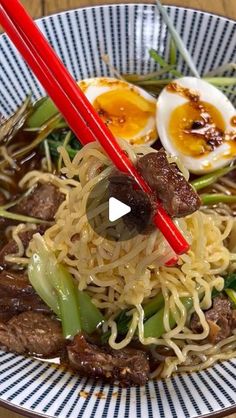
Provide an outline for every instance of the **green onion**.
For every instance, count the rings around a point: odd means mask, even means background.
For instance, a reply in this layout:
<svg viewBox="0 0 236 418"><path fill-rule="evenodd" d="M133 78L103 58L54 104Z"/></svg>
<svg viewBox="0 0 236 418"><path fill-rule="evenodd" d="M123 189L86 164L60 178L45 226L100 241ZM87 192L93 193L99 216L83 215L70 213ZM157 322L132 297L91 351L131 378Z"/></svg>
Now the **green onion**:
<svg viewBox="0 0 236 418"><path fill-rule="evenodd" d="M44 141L51 132L53 132L57 125L59 118L60 120L60 115L55 115L44 125L42 127L35 139L32 142L16 151L11 154L10 157L15 160L21 158L25 155L29 153L35 148L42 142ZM7 164L8 166L8 161L4 160L3 159L0 163L0 169L3 169Z"/></svg>
<svg viewBox="0 0 236 418"><path fill-rule="evenodd" d="M11 117L7 119L0 123L0 142L9 143L14 137L25 123L30 112L32 108L31 99L29 95L22 104Z"/></svg>
<svg viewBox="0 0 236 418"><path fill-rule="evenodd" d="M154 59L160 66L160 67L164 68L168 66L168 63L158 54L156 50L152 49L150 49L149 52L150 57Z"/></svg>
<svg viewBox="0 0 236 418"><path fill-rule="evenodd" d="M44 145L46 160L47 162L48 172L52 172L52 163L51 159L50 152L47 140L44 140Z"/></svg>
<svg viewBox="0 0 236 418"><path fill-rule="evenodd" d="M42 223L51 225L51 223L47 221L40 219L32 217L19 214L6 211L6 210L0 208L0 217L17 221L25 223L31 223L40 224Z"/></svg>
<svg viewBox="0 0 236 418"><path fill-rule="evenodd" d="M227 174L235 169L236 169L236 166L232 165L221 169L219 169L209 174L207 174L196 179L191 182L191 185L197 190L199 190L209 186L215 182L220 178Z"/></svg>
<svg viewBox="0 0 236 418"><path fill-rule="evenodd" d="M216 68L205 74L205 76L209 77L216 76L225 72L225 71L229 71L236 70L236 63L231 62L222 65Z"/></svg>
<svg viewBox="0 0 236 418"><path fill-rule="evenodd" d="M145 338L151 337L154 338L160 338L166 331L164 327L164 321L163 323L164 313L164 307L161 309L155 314L148 319L144 324L144 334ZM180 298L182 303L188 312L190 310L193 304L192 298L186 298L188 297L184 298ZM175 319L171 313L170 312L169 319L169 323L171 330L176 324L176 323Z"/></svg>
<svg viewBox="0 0 236 418"><path fill-rule="evenodd" d="M158 80L151 80L137 81L136 84L142 86L157 86L164 87L173 81L172 79L160 79Z"/></svg>
<svg viewBox="0 0 236 418"><path fill-rule="evenodd" d="M177 60L177 53L175 44L173 40L171 38L170 43L170 54L169 61L170 59L170 64L176 66Z"/></svg>
<svg viewBox="0 0 236 418"><path fill-rule="evenodd" d="M221 87L223 86L219 87L218 88L225 93L227 93L229 95L234 95L234 96L236 95L236 91L232 89L225 87Z"/></svg>
<svg viewBox="0 0 236 418"><path fill-rule="evenodd" d="M181 38L175 28L165 9L162 5L160 0L156 0L156 4L158 9L164 20L170 32L172 39L179 51L181 55L188 65L195 77L200 78L200 76L189 53L184 44Z"/></svg>
<svg viewBox="0 0 236 418"><path fill-rule="evenodd" d="M160 66L161 68L165 69L169 67L169 64L158 54L156 50L152 49L150 50L149 51L150 57L156 61ZM177 77L181 77L183 75L180 72L175 69L170 70L168 71L173 74L173 75ZM171 81L170 79L169 82Z"/></svg>
<svg viewBox="0 0 236 418"><path fill-rule="evenodd" d="M213 77L209 78L207 77L203 77L203 81L204 80L217 87L222 86L227 86L234 85L236 84L236 80L235 78L223 77ZM162 79L158 80L151 80L137 81L136 84L146 86L151 85L155 86L159 86L163 87L167 85L173 81L172 79Z"/></svg>
<svg viewBox="0 0 236 418"><path fill-rule="evenodd" d="M203 77L203 79L211 84L215 85L216 86L229 86L236 85L236 77Z"/></svg>
<svg viewBox="0 0 236 418"><path fill-rule="evenodd" d="M200 195L200 197L202 201L202 205L213 205L221 203L232 204L236 203L236 195L228 195L222 194L218 193L220 194L206 194Z"/></svg>
<svg viewBox="0 0 236 418"><path fill-rule="evenodd" d="M141 75L135 74L127 74L123 75L123 78L127 81L132 83L143 82L141 81L151 80L155 80L162 75L168 72L169 72L175 68L173 65L166 65L161 69L157 71L156 71Z"/></svg>
<svg viewBox="0 0 236 418"><path fill-rule="evenodd" d="M45 124L48 120L59 113L58 109L56 107L52 101L49 97L44 97L36 102L34 105L33 110L30 116L27 121L26 126L29 128L33 128L40 127Z"/></svg>
<svg viewBox="0 0 236 418"><path fill-rule="evenodd" d="M104 320L103 316L97 307L92 303L91 299L88 294L82 291L78 291L78 300L81 322L83 331L84 331L88 334L90 334L94 332L97 328Z"/></svg>
<svg viewBox="0 0 236 418"><path fill-rule="evenodd" d="M0 206L0 211L5 211L17 205L18 204L34 190L35 186L36 185L33 185L27 190L17 199L2 206Z"/></svg>

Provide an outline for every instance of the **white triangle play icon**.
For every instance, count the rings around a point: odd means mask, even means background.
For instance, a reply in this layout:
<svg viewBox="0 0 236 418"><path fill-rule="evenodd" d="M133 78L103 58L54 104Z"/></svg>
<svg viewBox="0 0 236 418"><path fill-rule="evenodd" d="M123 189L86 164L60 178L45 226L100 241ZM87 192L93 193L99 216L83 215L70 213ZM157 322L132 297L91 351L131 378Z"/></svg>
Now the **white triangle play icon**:
<svg viewBox="0 0 236 418"><path fill-rule="evenodd" d="M113 197L112 197L110 198L109 199L109 221L112 222L116 221L117 220L132 211L130 207L119 200Z"/></svg>

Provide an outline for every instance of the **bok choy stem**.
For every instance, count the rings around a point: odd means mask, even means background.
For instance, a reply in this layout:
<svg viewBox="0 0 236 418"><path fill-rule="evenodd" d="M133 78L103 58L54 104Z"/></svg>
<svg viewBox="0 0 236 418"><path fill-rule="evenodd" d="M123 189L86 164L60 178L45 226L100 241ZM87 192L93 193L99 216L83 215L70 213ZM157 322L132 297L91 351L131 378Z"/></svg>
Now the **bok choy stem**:
<svg viewBox="0 0 236 418"><path fill-rule="evenodd" d="M28 119L26 125L29 128L33 128L40 127L46 123L49 119L58 114L59 114L59 110L56 107L53 101L48 97L43 97L43 98L39 100L35 103L32 111L31 114ZM62 115L61 118L62 120Z"/></svg>
<svg viewBox="0 0 236 418"><path fill-rule="evenodd" d="M58 263L54 254L48 250L43 238L38 234L35 235L36 250L31 258L28 269L29 280L36 291L44 301L62 321L63 334L66 338L70 338L84 330L88 334L95 331L99 324L103 321L103 317L99 310L92 302L88 294L78 290L71 274L67 271L65 267Z"/></svg>
<svg viewBox="0 0 236 418"><path fill-rule="evenodd" d="M162 293L160 292L153 298L148 302L143 305L144 315L144 320L148 319L149 318L161 309L164 305L164 299ZM131 317L127 315L128 310L125 310L120 312L118 316L116 318L117 328L118 334L123 335L127 333L128 331L131 320ZM110 332L108 332L103 335L103 340L105 341L109 338L110 334Z"/></svg>
<svg viewBox="0 0 236 418"><path fill-rule="evenodd" d="M52 284L48 278L47 269L48 262L47 255L41 248L41 250L33 254L30 261L28 268L28 276L31 284L37 293L41 298L52 310L60 318L60 310L57 296L54 289Z"/></svg>
<svg viewBox="0 0 236 418"><path fill-rule="evenodd" d="M161 309L155 314L148 319L144 324L144 337L146 338L150 337L155 338L159 338L166 332L163 319L164 317L164 307ZM182 303L188 312L190 310L193 304L192 298L184 297L186 298L180 298ZM169 323L171 330L176 324L176 322L174 317L170 312L169 319Z"/></svg>
<svg viewBox="0 0 236 418"><path fill-rule="evenodd" d="M28 269L29 280L36 291L46 304L48 304L62 321L63 334L65 338L70 338L82 331L77 298L76 295L76 290L71 275L62 266L57 264L56 256L48 250L42 237L38 234L35 234L36 251L31 258Z"/></svg>
<svg viewBox="0 0 236 418"><path fill-rule="evenodd" d="M97 307L92 302L90 297L86 292L82 291L78 291L78 298L80 315L81 319L82 329L88 334L89 334L93 333L100 324L104 321L104 317L103 316Z"/></svg>
<svg viewBox="0 0 236 418"><path fill-rule="evenodd" d="M164 298L162 292L160 292L153 298L143 306L144 314L144 318L147 319L150 317L160 309L164 306Z"/></svg>
<svg viewBox="0 0 236 418"><path fill-rule="evenodd" d="M54 263L49 263L48 268L48 275L51 282L57 294L60 312L60 316L62 321L62 325L63 333L65 338L71 338L82 331L78 300L77 294L77 290L73 281L71 274L61 265Z"/></svg>
<svg viewBox="0 0 236 418"><path fill-rule="evenodd" d="M233 303L234 306L236 306L236 291L232 289L226 289L225 291L228 296Z"/></svg>

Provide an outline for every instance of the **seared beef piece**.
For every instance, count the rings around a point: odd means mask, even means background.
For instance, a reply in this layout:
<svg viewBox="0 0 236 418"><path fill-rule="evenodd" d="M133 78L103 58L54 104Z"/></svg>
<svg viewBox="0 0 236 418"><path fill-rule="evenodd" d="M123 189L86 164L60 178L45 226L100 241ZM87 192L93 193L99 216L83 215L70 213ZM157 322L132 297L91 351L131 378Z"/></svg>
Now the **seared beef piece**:
<svg viewBox="0 0 236 418"><path fill-rule="evenodd" d="M37 312L25 312L11 318L6 324L0 323L0 346L12 352L15 352L21 354L31 354L44 357L52 357L58 355L65 346L65 341L62 334L60 322L57 320L52 318L48 315Z"/></svg>
<svg viewBox="0 0 236 418"><path fill-rule="evenodd" d="M124 216L123 219L124 223L131 229L135 227L139 233L144 232L149 224L151 220L152 208L151 202L149 198L145 193L140 190L134 188L135 182L131 177L124 174L120 172L116 171L110 175L109 180L109 196L114 197L131 207L131 212Z"/></svg>
<svg viewBox="0 0 236 418"><path fill-rule="evenodd" d="M213 344L215 344L224 339L230 336L232 332L236 325L236 321L233 320L233 311L231 307L231 303L228 298L222 296L218 296L213 299L213 304L212 308L205 312L205 317L209 325L209 334L207 339ZM199 321L199 318L195 312L192 316L190 326L194 333L202 333L202 327Z"/></svg>
<svg viewBox="0 0 236 418"><path fill-rule="evenodd" d="M48 183L46 184L41 184L37 185L35 189L27 196L21 200L21 202L11 209L12 212L19 213L25 215L34 217L48 221L53 220L56 213L58 209L64 198L57 187L52 184Z"/></svg>
<svg viewBox="0 0 236 418"><path fill-rule="evenodd" d="M233 170L229 173L226 175L231 181L236 182L236 169Z"/></svg>
<svg viewBox="0 0 236 418"><path fill-rule="evenodd" d="M157 198L161 200L166 211L173 217L182 217L192 213L200 207L201 202L198 195L180 172L175 164L169 164L166 154L164 150L160 150L146 155L140 158L137 163L137 169L147 182L153 191ZM114 197L131 207L131 212L123 217L124 221L130 228L136 226L138 232L142 232L146 230L147 226L151 224L152 213L152 209L156 210L152 197L151 199L143 192L135 187L135 183L132 178L120 172L114 172L109 179L109 195Z"/></svg>
<svg viewBox="0 0 236 418"><path fill-rule="evenodd" d="M0 193L0 206L4 205L6 203L6 199L5 195L1 192Z"/></svg>
<svg viewBox="0 0 236 418"><path fill-rule="evenodd" d="M0 217L0 246L2 242L3 242L5 229L10 225L12 224L12 220L7 219L2 217ZM0 206L2 206L7 203L7 201L3 193L0 192Z"/></svg>
<svg viewBox="0 0 236 418"><path fill-rule="evenodd" d="M166 154L164 150L160 150L160 151L147 154L139 159L137 164L137 168L156 195L162 202L165 209L171 217L182 217L194 212L199 208L201 203L198 195L180 172L175 164L171 164L168 162Z"/></svg>
<svg viewBox="0 0 236 418"><path fill-rule="evenodd" d="M1 248L0 253L0 266L4 267L8 266L12 266L12 263L5 260L5 256L8 255L14 254L18 251L18 247L14 239L11 239ZM30 230L19 233L19 236L23 244L25 250L26 250L34 234L39 233L40 233L42 236L48 227L48 225L43 224L34 229Z"/></svg>
<svg viewBox="0 0 236 418"><path fill-rule="evenodd" d="M51 313L50 309L41 299L36 293L33 288L30 284L27 275L24 273L10 272L3 270L5 271L0 272L0 321L4 322L9 319L13 316L19 313L30 310L47 313Z"/></svg>
<svg viewBox="0 0 236 418"><path fill-rule="evenodd" d="M235 308L232 312L232 328L233 330L236 329L236 310Z"/></svg>
<svg viewBox="0 0 236 418"><path fill-rule="evenodd" d="M31 295L35 293L28 279L26 272L16 272L4 270L0 272L0 298L7 297L14 297L27 295Z"/></svg>
<svg viewBox="0 0 236 418"><path fill-rule="evenodd" d="M100 347L94 344L88 343L83 335L77 335L74 339L72 343L67 346L69 365L76 370L82 375L106 380L112 382L119 382L120 386L143 385L147 382L150 369L147 355L143 351L130 348L126 348L119 350L115 350L108 348Z"/></svg>

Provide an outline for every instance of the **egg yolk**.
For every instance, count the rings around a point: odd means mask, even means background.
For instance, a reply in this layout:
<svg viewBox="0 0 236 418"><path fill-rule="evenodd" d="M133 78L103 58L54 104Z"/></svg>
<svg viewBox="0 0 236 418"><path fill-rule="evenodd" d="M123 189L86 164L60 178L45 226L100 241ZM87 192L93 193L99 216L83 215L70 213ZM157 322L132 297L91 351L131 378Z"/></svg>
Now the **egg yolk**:
<svg viewBox="0 0 236 418"><path fill-rule="evenodd" d="M142 139L139 135L139 141L134 140L138 134L142 135L142 131L148 126L149 118L155 116L155 104L147 100L132 89L119 88L104 93L97 97L94 102L93 105L103 120L115 136L125 139L133 139L137 144ZM156 130L152 127L149 132L145 132L145 141L155 139L157 135Z"/></svg>
<svg viewBox="0 0 236 418"><path fill-rule="evenodd" d="M201 101L195 103L188 101L174 110L170 117L168 131L170 137L178 150L184 154L190 156L200 157L208 153L223 143L224 139L225 125L224 119L218 109L213 105L209 103Z"/></svg>

